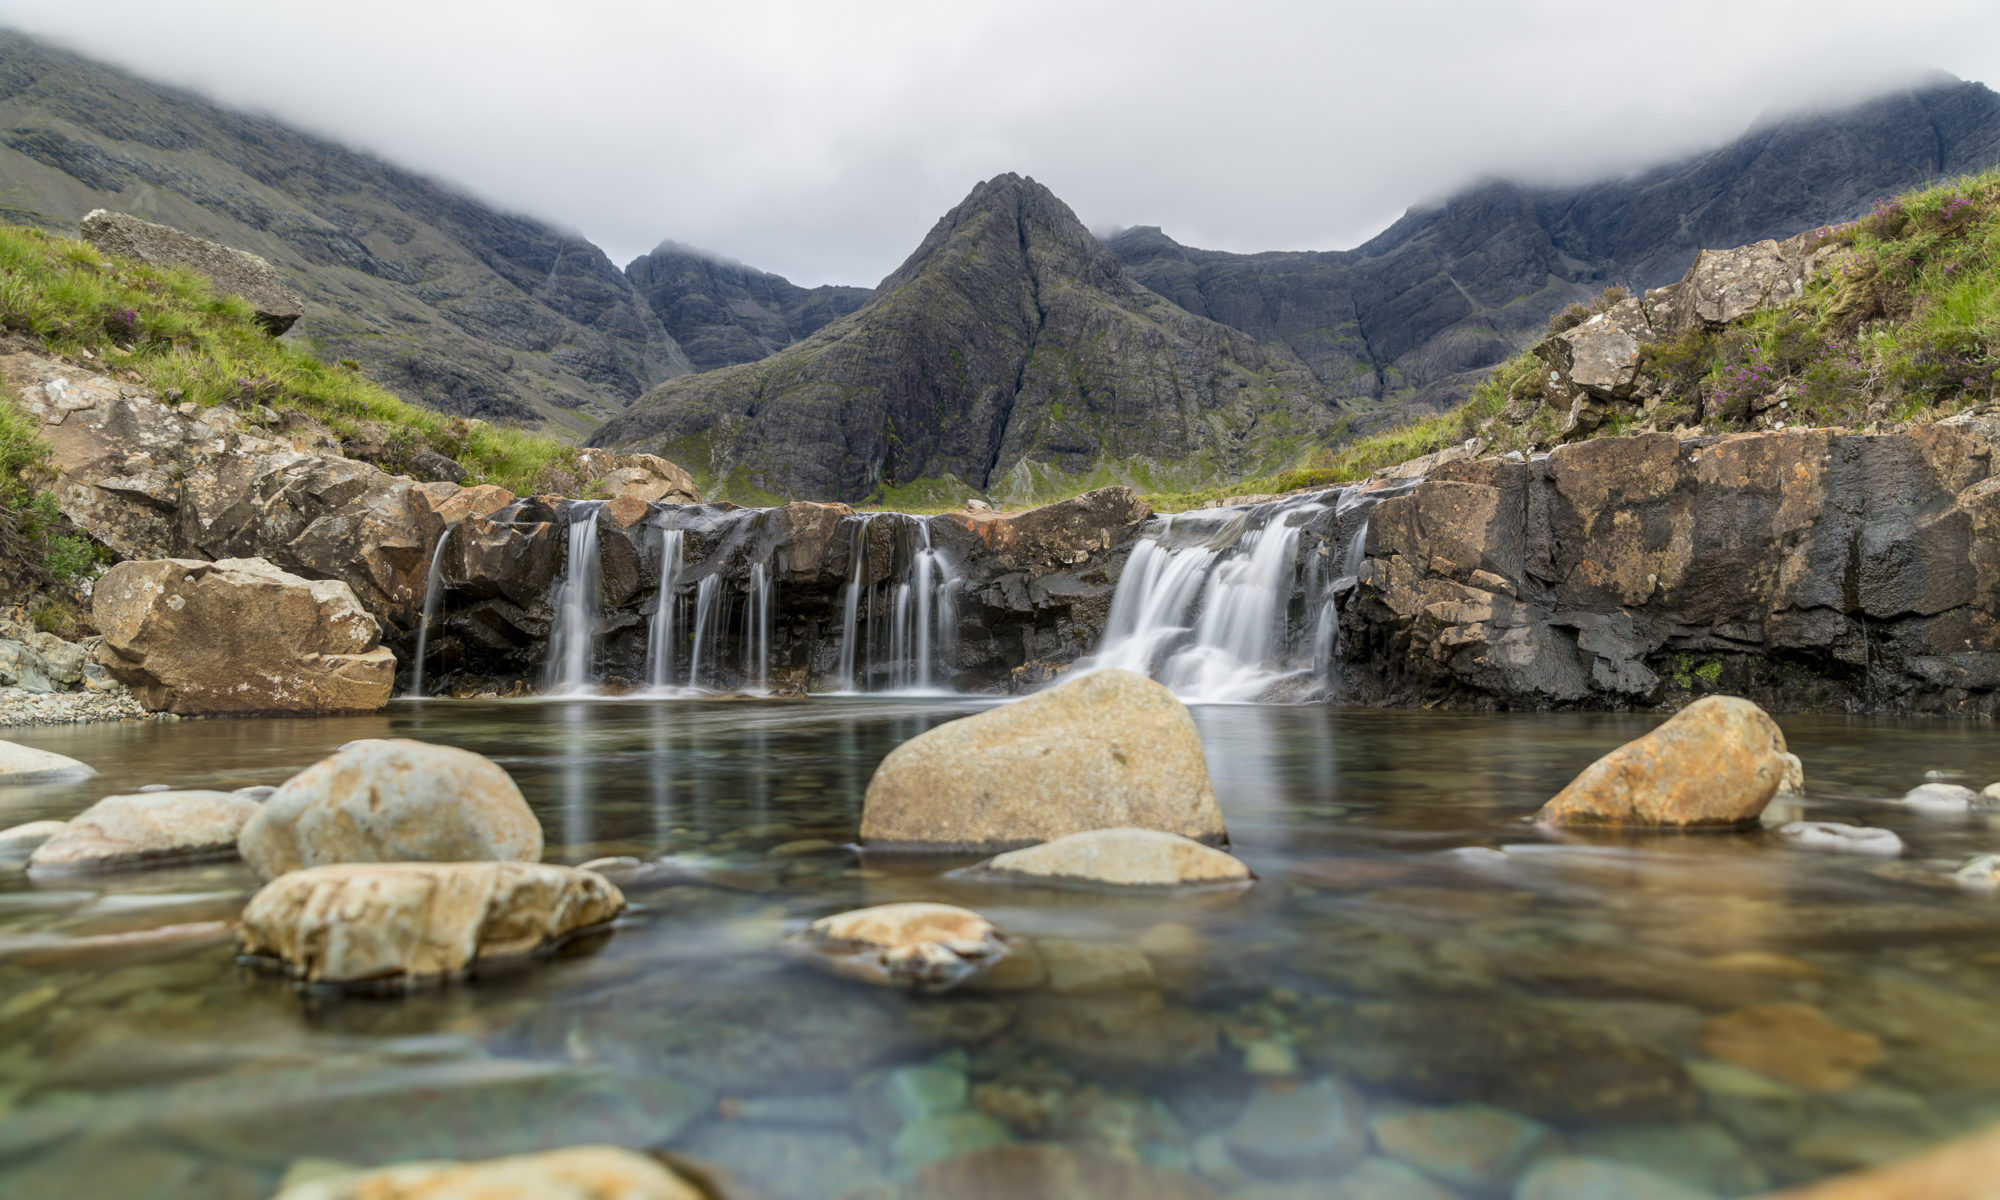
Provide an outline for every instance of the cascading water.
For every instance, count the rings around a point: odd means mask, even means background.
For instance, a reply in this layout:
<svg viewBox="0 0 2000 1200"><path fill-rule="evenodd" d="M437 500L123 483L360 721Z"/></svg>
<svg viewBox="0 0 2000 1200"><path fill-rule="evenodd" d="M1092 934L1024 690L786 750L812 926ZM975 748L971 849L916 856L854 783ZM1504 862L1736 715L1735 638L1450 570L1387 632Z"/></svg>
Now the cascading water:
<svg viewBox="0 0 2000 1200"><path fill-rule="evenodd" d="M678 646L679 587L684 569L684 530L668 527L661 530L661 563L657 607L649 626L647 681L652 688L664 689L676 686L675 671Z"/></svg>
<svg viewBox="0 0 2000 1200"><path fill-rule="evenodd" d="M411 698L424 698L426 660L429 634L441 599L443 558L447 544L457 525L452 525L445 529L433 551L427 570L423 605L412 667Z"/></svg>
<svg viewBox="0 0 2000 1200"><path fill-rule="evenodd" d="M956 654L957 593L963 581L945 554L933 545L929 521L924 518L892 513L857 516L851 531L849 579L843 591L842 637L837 676L840 691L897 690L932 691ZM870 532L872 522L882 519L896 521L894 576L886 583L870 587L873 568Z"/></svg>
<svg viewBox="0 0 2000 1200"><path fill-rule="evenodd" d="M600 557L597 518L603 502L578 502L570 506L565 571L558 594L546 673L546 690L560 694L583 694L594 690L593 660L601 609L600 588Z"/></svg>
<svg viewBox="0 0 2000 1200"><path fill-rule="evenodd" d="M771 647L773 588L770 569L765 562L752 563L744 645L744 673L746 681L755 691L768 692Z"/></svg>

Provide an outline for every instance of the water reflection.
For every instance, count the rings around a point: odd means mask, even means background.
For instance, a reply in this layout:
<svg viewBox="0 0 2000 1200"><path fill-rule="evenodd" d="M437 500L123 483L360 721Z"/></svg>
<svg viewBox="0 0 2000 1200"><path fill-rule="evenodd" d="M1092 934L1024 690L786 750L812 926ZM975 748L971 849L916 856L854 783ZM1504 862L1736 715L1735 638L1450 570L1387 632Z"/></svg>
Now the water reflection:
<svg viewBox="0 0 2000 1200"><path fill-rule="evenodd" d="M860 862L849 851L870 772L890 748L974 706L936 700L401 703L380 717L318 721L216 721L31 731L18 739L93 762L94 780L0 790L0 823L69 816L99 796L154 783L218 788L278 782L354 737L409 736L461 745L503 761L543 820L550 859L669 854L688 867L672 885L634 892L635 910L609 941L530 968L391 1002L309 1002L278 981L241 972L213 940L116 953L89 939L230 917L256 883L239 864L209 864L43 884L0 873L0 1195L263 1196L300 1156L372 1162L422 1156L493 1154L581 1140L664 1146L720 1164L771 1197L922 1195L939 1156L978 1144L1030 1142L1089 1156L1095 1191L1129 1193L1138 1162L1195 1196L1324 1180L1332 1170L1305 1149L1256 1140L1243 1114L1311 1100L1316 1078L1339 1075L1382 1115L1403 1104L1479 1100L1560 1129L1571 1148L1640 1165L1722 1196L1827 1174L2000 1116L2000 904L1936 885L1952 864L1995 846L1983 819L1932 820L1883 803L1936 769L1980 785L2000 775L1990 729L1970 724L1823 719L1783 721L1809 773L1808 817L1893 827L1911 850L1890 863L1793 850L1758 835L1548 837L1521 819L1602 750L1649 727L1649 718L1607 715L1483 715L1228 707L1195 712L1235 850L1263 880L1247 895L1130 898L940 880L934 863ZM787 965L767 949L785 928L847 906L917 897L973 905L1041 946L1050 984L1030 991L924 1000L831 981ZM1830 1027L1879 1043L1882 1057L1845 1087L1813 1086ZM1754 1070L1731 1029L1761 1019Z"/></svg>

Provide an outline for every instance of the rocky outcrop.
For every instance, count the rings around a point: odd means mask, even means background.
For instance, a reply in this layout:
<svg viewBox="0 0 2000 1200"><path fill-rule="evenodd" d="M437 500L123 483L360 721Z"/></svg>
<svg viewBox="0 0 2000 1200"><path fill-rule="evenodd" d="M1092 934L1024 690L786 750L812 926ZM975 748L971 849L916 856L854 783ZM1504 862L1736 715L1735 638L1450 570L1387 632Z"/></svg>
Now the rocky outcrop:
<svg viewBox="0 0 2000 1200"><path fill-rule="evenodd" d="M258 323L273 337L285 333L303 314L303 303L269 262L255 254L238 250L127 214L98 209L87 214L80 223L81 237L99 251L162 268L184 268L207 278L218 292L241 297L251 305Z"/></svg>
<svg viewBox="0 0 2000 1200"><path fill-rule="evenodd" d="M1677 440L1664 434L1592 439L1526 462L1489 459L1451 463L1373 509L1355 593L1342 602L1342 672L1348 696L1398 704L1632 707L1728 691L1774 709L2000 713L2000 491L2000 415L1971 413L1896 435L1860 435L1838 430L1796 430Z"/></svg>
<svg viewBox="0 0 2000 1200"><path fill-rule="evenodd" d="M629 263L624 272L698 370L709 370L759 360L808 336L864 304L872 292L868 288L845 286L800 287L783 278L670 241Z"/></svg>
<svg viewBox="0 0 2000 1200"><path fill-rule="evenodd" d="M975 912L949 905L930 903L898 903L851 911L820 919L781 944L791 956L845 977L873 983L940 993L959 986L996 967L1009 954L1010 942L998 928Z"/></svg>
<svg viewBox="0 0 2000 1200"><path fill-rule="evenodd" d="M655 455L639 453L625 455L591 448L578 455L578 469L589 483L588 491L601 493L608 499L628 497L643 503L701 504L702 496L692 477L678 466Z"/></svg>
<svg viewBox="0 0 2000 1200"><path fill-rule="evenodd" d="M93 620L103 634L97 658L113 676L130 687L147 708L183 714L321 713L369 712L383 707L391 695L395 665L392 653L379 645L380 628L343 582L310 581L286 573L260 559L191 560L161 559L120 563L98 580L93 590Z"/></svg>
<svg viewBox="0 0 2000 1200"><path fill-rule="evenodd" d="M1000 854L961 874L971 878L1010 880L1056 885L1073 884L1121 887L1170 887L1242 883L1251 880L1250 872L1242 862L1227 853L1176 834L1137 828L1110 828L1071 834L1038 845Z"/></svg>
<svg viewBox="0 0 2000 1200"><path fill-rule="evenodd" d="M1546 804L1537 819L1551 825L1611 825L1649 827L1743 826L1755 821L1777 793L1788 768L1784 736L1770 717L1754 704L1736 697L1712 696L1694 702L1649 733L1601 757Z"/></svg>
<svg viewBox="0 0 2000 1200"><path fill-rule="evenodd" d="M286 1188L273 1200L570 1200L709 1200L709 1193L686 1182L655 1159L634 1151L610 1146L581 1146L470 1163L427 1161L362 1170L332 1172Z"/></svg>
<svg viewBox="0 0 2000 1200"><path fill-rule="evenodd" d="M470 751L405 739L369 739L354 742L289 780L272 795L243 830L239 845L243 858L266 879L302 869L337 863L417 861L436 862L539 860L543 847L542 829L512 779L494 762Z"/></svg>
<svg viewBox="0 0 2000 1200"><path fill-rule="evenodd" d="M1133 281L1060 199L1032 180L1006 174L979 185L860 309L766 359L668 383L596 434L592 444L657 451L692 469L713 494L745 499L769 496L860 501L920 480L1019 502L1064 489L1066 482L1114 472L1187 486L1290 465L1307 439L1333 431L1337 417L1304 367L1287 352L1181 310Z"/></svg>
<svg viewBox="0 0 2000 1200"><path fill-rule="evenodd" d="M168 791L105 797L68 821L62 830L36 848L29 861L30 871L44 873L116 869L166 860L234 854L239 831L260 809L255 801L238 793L210 791Z"/></svg>
<svg viewBox="0 0 2000 1200"><path fill-rule="evenodd" d="M319 866L282 875L257 892L243 912L239 943L243 954L279 960L304 983L411 983L461 973L481 960L525 954L548 946L580 930L607 922L624 908L624 896L603 875L568 867L526 862L400 862Z"/></svg>
<svg viewBox="0 0 2000 1200"><path fill-rule="evenodd" d="M1212 843L1227 839L1208 774L1199 735L1185 707L1165 687L1129 671L1096 671L1006 706L948 722L901 744L882 761L867 789L860 830L862 843L879 848L1005 847L1045 841L1089 830L1128 827L1156 830Z"/></svg>

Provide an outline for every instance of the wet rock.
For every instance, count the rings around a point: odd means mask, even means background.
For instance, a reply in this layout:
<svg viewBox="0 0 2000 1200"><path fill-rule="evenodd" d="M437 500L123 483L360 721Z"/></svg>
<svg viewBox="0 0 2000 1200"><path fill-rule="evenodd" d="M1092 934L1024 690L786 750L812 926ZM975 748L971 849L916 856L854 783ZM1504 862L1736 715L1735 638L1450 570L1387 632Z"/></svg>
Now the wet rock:
<svg viewBox="0 0 2000 1200"><path fill-rule="evenodd" d="M1324 1079L1293 1089L1259 1088L1237 1122L1224 1136L1232 1157L1265 1175L1287 1176L1310 1172L1335 1172L1366 1156L1369 1144L1365 1105L1358 1093L1334 1079Z"/></svg>
<svg viewBox="0 0 2000 1200"><path fill-rule="evenodd" d="M1365 1159L1323 1191L1316 1185L1299 1194L1296 1200L1437 1200L1459 1200L1456 1193L1439 1186L1411 1167L1388 1158L1372 1156ZM1231 1200L1255 1200L1239 1190Z"/></svg>
<svg viewBox="0 0 2000 1200"><path fill-rule="evenodd" d="M1545 1120L1625 1123L1679 1119L1692 1114L1697 1099L1693 1083L1678 1059L1619 1030L1578 1020L1536 1006L1469 999L1363 1003L1299 1038L1306 1061L1408 1099L1441 1103L1482 1102Z"/></svg>
<svg viewBox="0 0 2000 1200"><path fill-rule="evenodd" d="M1029 1046L1078 1069L1108 1076L1142 1075L1200 1068L1218 1058L1218 1025L1212 1018L1169 1003L1157 991L1129 990L1104 993L1038 997L1026 1004L1019 1020L1019 1034Z"/></svg>
<svg viewBox="0 0 2000 1200"><path fill-rule="evenodd" d="M961 1110L933 1114L919 1118L904 1127L891 1141L890 1154L900 1170L909 1171L924 1165L982 1149L1008 1145L1015 1140L1006 1125L985 1113Z"/></svg>
<svg viewBox="0 0 2000 1200"><path fill-rule="evenodd" d="M360 605L347 584L331 580L310 581L281 571L262 559L227 559L212 563L187 558L120 562L94 584L92 618L103 634L97 659L149 709L183 714L322 713L369 712L382 708L390 698L396 662L390 651L379 645L380 626Z"/></svg>
<svg viewBox="0 0 2000 1200"><path fill-rule="evenodd" d="M1703 1122L1577 1131L1568 1136L1569 1147L1577 1155L1639 1167L1694 1187L1706 1188L1724 1196L1744 1196L1763 1191L1770 1183L1768 1174L1741 1142L1717 1124Z"/></svg>
<svg viewBox="0 0 2000 1200"><path fill-rule="evenodd" d="M1783 733L1763 710L1749 701L1733 697L1706 697L1688 706L1648 734L1604 756L1578 776L1541 810L1538 820L1557 825L1603 824L1686 827L1739 825L1755 821L1778 790L1788 771Z"/></svg>
<svg viewBox="0 0 2000 1200"><path fill-rule="evenodd" d="M894 1200L894 1186L882 1178L881 1167L872 1149L845 1132L789 1128L779 1131L740 1119L705 1123L675 1143L674 1150L727 1172L729 1182L715 1180L718 1186L703 1193L705 1200L757 1200L805 1196L844 1200Z"/></svg>
<svg viewBox="0 0 2000 1200"><path fill-rule="evenodd" d="M574 932L612 919L625 905L617 887L595 873L540 863L497 862L401 863L323 865L284 874L260 890L245 909L239 943L245 954L277 958L307 983L379 981L411 982L461 972L478 960L533 952Z"/></svg>
<svg viewBox="0 0 2000 1200"><path fill-rule="evenodd" d="M1371 1118L1369 1127L1382 1152L1452 1186L1484 1192L1504 1190L1551 1137L1551 1130L1541 1123L1487 1105L1462 1105L1443 1108L1418 1108L1379 1114Z"/></svg>
<svg viewBox="0 0 2000 1200"><path fill-rule="evenodd" d="M904 1126L944 1114L962 1111L968 1107L970 1084L964 1069L945 1063L933 1063L895 1068L863 1081L857 1088L861 1121L864 1130L886 1140Z"/></svg>
<svg viewBox="0 0 2000 1200"><path fill-rule="evenodd" d="M1766 1200L1985 1200L1993 1195L1994 1179L2000 1179L2000 1127L1990 1126L1975 1133L1872 1169L1863 1170L1771 1194Z"/></svg>
<svg viewBox="0 0 2000 1200"><path fill-rule="evenodd" d="M231 793L211 791L172 791L105 797L75 817L34 851L29 863L31 873L99 870L138 866L159 860L233 854L241 828L261 809L254 801Z"/></svg>
<svg viewBox="0 0 2000 1200"><path fill-rule="evenodd" d="M232 248L129 214L94 208L78 225L83 239L105 254L129 258L163 269L184 268L206 277L219 292L237 295L250 302L259 325L273 337L285 332L303 313L303 303L269 262L256 254Z"/></svg>
<svg viewBox="0 0 2000 1200"><path fill-rule="evenodd" d="M1248 867L1229 854L1178 835L1145 829L1117 828L1076 833L1032 847L1003 853L971 869L971 875L1045 883L1076 883L1117 886L1166 887L1247 882L1251 877Z"/></svg>
<svg viewBox="0 0 2000 1200"><path fill-rule="evenodd" d="M242 855L266 880L297 869L328 864L407 861L450 862L539 859L543 848L542 828L511 778L496 763L469 751L404 739L370 739L353 742L286 782L263 804L243 830L238 846Z"/></svg>
<svg viewBox="0 0 2000 1200"><path fill-rule="evenodd" d="M934 535L944 547L1004 570L1028 570L1077 564L1127 541L1153 513L1130 487L1117 486L1096 490L1062 501L1015 513L999 513L986 508L948 514L934 524Z"/></svg>
<svg viewBox="0 0 2000 1200"><path fill-rule="evenodd" d="M78 778L96 774L93 768L73 758L5 741L0 741L0 784L15 784L67 778Z"/></svg>
<svg viewBox="0 0 2000 1200"><path fill-rule="evenodd" d="M885 758L868 786L860 832L865 844L896 847L986 847L1038 842L1095 829L1138 826L1214 843L1226 838L1195 726L1184 705L1163 686L1129 671L1097 671L1008 705L946 723L904 743Z"/></svg>
<svg viewBox="0 0 2000 1200"><path fill-rule="evenodd" d="M1890 830L1814 821L1793 821L1775 830L1778 837L1803 848L1821 849L1841 853L1887 857L1900 856L1904 847L1900 837Z"/></svg>
<svg viewBox="0 0 2000 1200"><path fill-rule="evenodd" d="M1052 1142L977 1149L920 1169L902 1195L907 1200L1079 1200L1222 1200L1208 1184L1183 1172L1097 1155Z"/></svg>
<svg viewBox="0 0 2000 1200"><path fill-rule="evenodd" d="M1670 1179L1642 1168L1600 1159L1568 1157L1545 1159L1527 1170L1513 1191L1513 1200L1719 1200L1715 1193Z"/></svg>
<svg viewBox="0 0 2000 1200"><path fill-rule="evenodd" d="M1156 980L1150 959L1138 948L1122 944L1043 938L1036 943L1046 968L1050 990L1060 993L1117 991L1152 987Z"/></svg>
<svg viewBox="0 0 2000 1200"><path fill-rule="evenodd" d="M944 992L967 982L996 965L1009 954L1008 936L976 913L949 905L926 903L898 903L847 912L815 921L806 930L788 937L781 946L796 958L822 967L842 977L933 992Z"/></svg>
<svg viewBox="0 0 2000 1200"><path fill-rule="evenodd" d="M472 1163L430 1161L324 1175L284 1188L274 1200L556 1200L569 1197L588 1197L592 1200L707 1200L707 1194L647 1155L611 1146L583 1146Z"/></svg>
<svg viewBox="0 0 2000 1200"><path fill-rule="evenodd" d="M2000 855L1988 854L1974 857L1952 873L1951 879L1960 887L1970 891L1986 893L2000 891ZM4 839L5 834L0 834L0 839Z"/></svg>
<svg viewBox="0 0 2000 1200"><path fill-rule="evenodd" d="M1801 1003L1775 1003L1736 1010L1710 1018L1702 1024L1697 1038L1704 1055L1748 1068L1811 1091L1836 1092L1853 1087L1863 1072L1885 1060L1881 1041L1874 1036L1835 1024L1819 1007Z"/></svg>
<svg viewBox="0 0 2000 1200"><path fill-rule="evenodd" d="M0 860L24 860L43 844L66 828L66 822L55 820L42 820L0 829Z"/></svg>
<svg viewBox="0 0 2000 1200"><path fill-rule="evenodd" d="M1980 799L1980 795L1969 788L1958 785L1938 783L1927 783L1912 789L1894 802L1921 812L1946 814L1968 812Z"/></svg>

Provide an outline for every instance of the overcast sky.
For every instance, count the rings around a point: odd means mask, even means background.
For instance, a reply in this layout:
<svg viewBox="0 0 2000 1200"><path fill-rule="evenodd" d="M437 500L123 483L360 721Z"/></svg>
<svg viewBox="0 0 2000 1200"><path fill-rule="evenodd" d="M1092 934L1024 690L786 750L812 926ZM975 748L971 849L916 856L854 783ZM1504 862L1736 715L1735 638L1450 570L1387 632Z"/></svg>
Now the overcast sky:
<svg viewBox="0 0 2000 1200"><path fill-rule="evenodd" d="M876 283L977 180L1012 169L1044 181L1095 228L1155 223L1186 244L1240 251L1354 246L1413 205L1485 175L1576 180L1619 173L1736 137L1760 113L1833 103L1899 85L1927 67L2000 83L2000 4L1992 0L1727 0L1508 2L1501 0L1233 0L1229 3L1069 0L662 3L643 0L345 0L338 4L272 4L265 0L0 0L0 22L153 77L265 112L462 185L491 200L583 231L620 263L670 237L808 282Z"/></svg>

